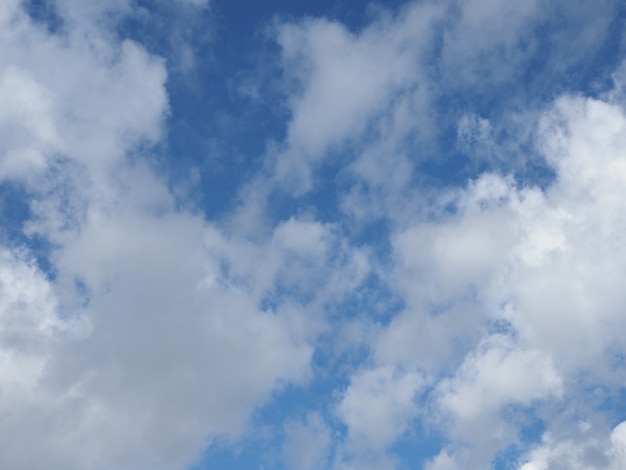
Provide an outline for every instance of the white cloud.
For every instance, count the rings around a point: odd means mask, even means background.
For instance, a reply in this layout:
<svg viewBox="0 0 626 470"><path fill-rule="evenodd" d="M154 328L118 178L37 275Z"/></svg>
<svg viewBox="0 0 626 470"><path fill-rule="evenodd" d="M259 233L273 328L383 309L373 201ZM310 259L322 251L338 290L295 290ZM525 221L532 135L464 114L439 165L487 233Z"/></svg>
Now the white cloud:
<svg viewBox="0 0 626 470"><path fill-rule="evenodd" d="M418 67L419 59L429 38L432 23L441 13L439 8L429 4L407 6L400 18L375 22L358 34L353 34L340 24L323 20L309 20L299 24L283 24L278 29L278 42L282 49L283 65L291 82L290 105L292 116L288 126L285 148L278 158L277 173L279 181L286 181L289 187L299 192L310 189L310 165L326 156L327 152L353 139L360 139L371 120L395 102L399 94L404 92L410 97L399 99L403 103L410 103L421 74Z"/></svg>
<svg viewBox="0 0 626 470"><path fill-rule="evenodd" d="M12 362L33 368L33 378L21 380L35 390L38 397L34 405L13 407L0 427L4 442L17 449L22 442L31 442L37 452L2 454L2 465L14 468L36 468L46 464L55 468L82 468L96 461L104 468L181 468L197 457L213 436L241 436L254 407L263 403L282 383L306 380L312 351L310 344L312 319L302 326L304 318L297 310L262 311L253 290L229 282L220 269L221 260L212 253L215 228L209 227L199 217L167 209L151 213L143 204L145 186L108 193L107 204L90 202L85 219L64 236L53 257L57 278L48 288L60 294L59 304L76 306L84 295L84 314L93 328L85 338L71 339L54 336L54 346L45 357L45 372L40 362ZM42 328L42 320L36 319L25 334L31 347L34 332ZM78 292L74 282L80 281L87 293ZM46 422L40 423L40 410L45 410ZM45 306L48 311L57 312L54 304Z"/></svg>
<svg viewBox="0 0 626 470"><path fill-rule="evenodd" d="M455 459L446 452L442 452L432 459L427 463L425 469L428 470L455 470L459 468L456 463Z"/></svg>
<svg viewBox="0 0 626 470"><path fill-rule="evenodd" d="M510 76L524 52L517 43L527 34L527 30L540 10L541 3L535 0L519 3L513 3L502 0L471 0L463 2L453 2L457 17L449 22L444 34L441 58L444 71L444 79L455 85L487 81L491 84L496 84Z"/></svg>
<svg viewBox="0 0 626 470"><path fill-rule="evenodd" d="M300 221L293 218L278 225L274 234L274 238L279 245L283 246L289 251L300 256L310 256L314 258L326 256L328 245L324 239L328 237L327 231L319 222L312 222Z"/></svg>
<svg viewBox="0 0 626 470"><path fill-rule="evenodd" d="M154 469L185 468L218 436L240 437L246 430L252 411L286 383L302 383L310 377L311 343L324 324L318 305L361 280L368 267L337 242L331 228L313 221L290 219L253 243L237 234L229 234L195 214L179 210L167 187L139 157L128 158L139 146L163 139L163 121L168 111L165 63L132 41L119 42L110 29L117 16L128 12L125 1L103 8L60 2L57 9L64 22L63 32L52 35L30 21L16 3L4 9L2 33L6 39L0 49L5 65L0 71L0 132L13 138L3 140L1 158L2 177L21 181L31 200L32 217L25 226L26 236L38 236L51 243L51 280L30 261L13 251L3 251L0 266L0 320L4 342L0 354L2 381L0 436L8 451L0 454L0 466L11 468L78 468ZM308 279L307 291L319 293L318 304L309 310L297 299L280 299L268 307L262 303L281 281L294 283ZM334 266L341 268L324 279L332 254L341 258Z"/></svg>
<svg viewBox="0 0 626 470"><path fill-rule="evenodd" d="M342 196L341 209L356 221L389 220L394 261L384 276L405 303L405 308L387 324L374 326L371 337L372 368L356 372L337 409L349 432L338 463L372 461L367 449L385 449L401 434L385 433L383 423L395 416L392 407L370 421L371 413L349 411L365 409L359 397L392 394L401 377L448 377L435 385L439 416L431 413L452 442L429 464L434 468L485 468L497 452L518 441L518 423L503 414L537 408L547 413L548 428L557 414L550 405L586 396L585 385L600 384L614 390L622 386L624 343L617 333L625 327L620 315L626 260L621 239L624 232L624 157L626 126L618 89L604 100L563 96L547 109L505 110L500 122L459 105L459 110L438 109L432 104L465 89L479 94L492 87L504 86L537 51L538 29L554 20L539 15L567 10L566 28L580 29L580 37L570 45L555 33L548 40L555 47L548 53L558 75L573 64L567 53L575 42L584 51L591 51L606 37L600 26L613 18L610 11L593 12L581 4L565 9L563 2L511 4L499 0L444 4L430 10L422 3L407 7L406 12L420 14L420 35L402 36L413 20L386 17L353 34L335 23L314 20L281 26L279 40L291 85L288 96L292 115L285 144L278 158L278 178L296 178L297 194L310 188L312 167L331 154L343 155L348 166L349 189ZM458 144L467 154L493 157L506 168L524 168L524 163L503 162L525 152L524 160L547 163L543 189L518 177L485 172L462 189L428 192L412 186L417 161L431 148L410 145L430 130L429 119L438 112L457 125ZM393 375L376 388L365 379L383 371ZM373 64L387 63L394 77L368 69ZM580 12L588 12L591 21L573 25ZM394 466L392 458L372 464ZM515 143L496 142L512 134ZM443 41L433 46L433 30ZM617 89L621 80L619 71L613 76Z"/></svg>
<svg viewBox="0 0 626 470"><path fill-rule="evenodd" d="M312 470L329 468L327 463L331 441L331 431L325 423L320 415L316 413L310 413L304 421L289 421L285 426L286 440L283 447L283 457L289 469L300 470Z"/></svg>
<svg viewBox="0 0 626 470"><path fill-rule="evenodd" d="M285 67L293 80L290 101L292 113L284 152L278 159L279 178L293 172L302 179L297 192L308 188L311 165L348 141L358 150L348 170L355 183L342 198L342 209L357 220L391 219L394 263L387 278L400 293L407 307L371 340L376 370L405 370L408 376L426 371L453 375L439 384L440 404L461 423L451 439L459 439L431 465L488 465L496 451L515 441L517 430L500 419L499 412L509 404L525 407L577 393L572 377L581 372L612 381L610 371L593 365L613 363L606 358L623 350L623 342L612 333L623 327L616 310L622 303L623 259L619 239L622 232L624 117L621 108L601 101L564 97L542 116L537 132L531 134L532 125L519 119L536 119L536 113L518 114L503 126L518 125L525 139L532 137L542 156L555 171L557 179L545 190L530 186L520 187L514 178L486 173L463 189L437 195L439 207L419 208L434 199L421 200L410 187L416 156L406 157L406 137L428 129L428 119L417 119L441 89L423 69L423 58L431 45L430 27L443 24L441 68L446 86L473 86L487 69L490 83L506 80L532 51L532 43L520 48L540 12L537 1L514 6L498 1L474 1L446 11L422 5L407 7L407 20L385 18L354 35L335 23L314 20L281 26L279 37ZM501 160L507 157L495 154L506 149L495 142L498 125L471 112L457 118L459 143L468 153L483 153ZM359 431L370 447L388 445L395 438L375 434L385 427L354 418L345 409L342 416L351 434ZM419 35L403 35L404 28L414 25L419 12ZM367 70L382 62L394 73ZM339 410L352 400L353 386L346 393ZM476 428L484 429L485 439L472 439ZM494 66L504 59L510 66ZM407 92L413 86L422 94ZM500 327L506 334L493 334Z"/></svg>
<svg viewBox="0 0 626 470"><path fill-rule="evenodd" d="M374 269L402 301L400 314L379 320L368 311L339 325L335 350L366 347L367 360L356 366L336 404L336 415L348 431L340 442L318 414L285 424L284 460L294 468L325 468L335 448L335 468L395 468L390 449L419 416L446 433L449 444L427 464L430 469L485 468L496 453L517 440L519 429L503 412L536 407L543 411L548 430L541 445L528 453L521 469L619 467L624 459L624 425L574 437L558 433L558 401L584 402L590 383L614 391L623 385L626 342L622 337L626 253L622 239L626 228L626 119L621 103L621 71L614 75L616 89L603 100L563 96L543 114L532 143L557 176L545 189L520 185L514 178L486 172L464 187L427 194L413 187L417 156L414 144L432 131L433 100L445 96L441 86L478 83L479 72L506 58L511 68L490 70L490 80L505 80L524 55L517 46L538 11L538 1L517 5L491 0L441 4L413 3L396 16L383 15L356 34L336 22L312 19L277 26L277 36L289 85L290 118L285 143L277 145L275 175L261 174L242 194L242 210L225 225L207 222L199 214L181 209L164 183L135 152L162 139L168 110L165 62L134 42L118 40L114 23L135 8L122 0L99 6L68 0L56 2L64 27L55 35L30 21L17 2L4 2L0 13L0 179L18 181L29 196L31 216L23 231L50 243L50 273L43 273L25 252L11 248L0 251L0 437L10 450L0 454L0 465L9 468L181 468L190 463L218 436L242 437L254 410L287 384L307 384L316 336L337 326L326 313L352 293ZM306 212L272 224L266 213L270 184L285 184L297 194L310 190L316 164L343 149L349 190L341 196L341 209L356 221L389 220L391 257L378 267L368 247L354 247L339 224L321 222ZM489 152L498 126L492 120L465 109L451 118L457 125L459 144L471 152L483 144ZM443 59L434 67L430 53L439 46ZM207 1L186 0L185 7L207 7ZM450 74L443 85L432 78ZM423 392L428 399L418 405L416 397Z"/></svg>
<svg viewBox="0 0 626 470"><path fill-rule="evenodd" d="M381 364L399 364L410 369L418 369L433 372L453 370L468 346L476 341L482 333L481 318L482 313L476 305L467 301L461 301L448 306L438 315L432 315L428 308L421 306L409 307L394 318L387 327L382 330L375 340L374 347L376 361Z"/></svg>
<svg viewBox="0 0 626 470"><path fill-rule="evenodd" d="M542 116L536 144L556 173L555 181L546 189L519 186L511 178L485 173L464 190L442 195L440 210L426 222L418 219L406 228L399 226L392 238L396 262L388 279L407 303L406 308L378 333L372 343L376 362L412 374L424 371L451 374L452 378L439 382L436 388L442 413L437 418L453 443L431 465L479 468L489 464L498 450L505 448L517 440L517 428L499 413L511 406L527 408L561 400L570 400L584 392L580 382L618 388L623 372L617 357L623 356L625 344L617 332L624 328L621 311L626 260L621 239L625 229L623 153L626 122L621 107L593 99L562 97ZM379 425L361 423L374 434ZM382 444L390 439L378 436ZM453 425L444 416L452 417Z"/></svg>
<svg viewBox="0 0 626 470"><path fill-rule="evenodd" d="M210 4L210 0L179 0L180 3L193 5L195 7L205 7L209 5Z"/></svg>
<svg viewBox="0 0 626 470"><path fill-rule="evenodd" d="M453 216L449 218L449 223L438 222L418 224L396 235L393 241L399 270L398 282L402 284L407 298L413 298L422 302L445 302L463 295L471 285L478 288L484 284L495 268L505 262L514 240L514 228L508 220L509 209L506 204L511 186L511 182L492 175L486 175L470 186L461 203L467 215L459 218Z"/></svg>
<svg viewBox="0 0 626 470"><path fill-rule="evenodd" d="M32 169L39 170L45 165L45 157L41 154L46 150L58 148L59 139L54 121L51 116L52 100L50 94L22 70L16 67L9 66L3 72L0 81L0 100L3 104L0 122L3 132L3 139L4 155L1 162L0 174L4 177L10 176L23 177Z"/></svg>
<svg viewBox="0 0 626 470"><path fill-rule="evenodd" d="M123 17L131 12L133 6L131 0L113 0L105 2L82 2L79 0L58 0L53 3L57 13L65 26L66 32L70 35L74 35L77 39L82 36L84 37L104 35L111 36L116 25Z"/></svg>
<svg viewBox="0 0 626 470"><path fill-rule="evenodd" d="M510 338L496 334L482 341L476 352L469 356L459 368L455 377L440 384L442 408L450 411L458 420L470 420L498 409L505 403L529 405L532 401L548 396L559 396L562 392L562 382L549 358L543 355L538 350L526 350L511 342Z"/></svg>
<svg viewBox="0 0 626 470"><path fill-rule="evenodd" d="M164 87L166 75L162 60L151 56L140 46L130 41L119 43L110 40L105 33L98 30L86 36L74 35L72 29L66 36L49 35L32 23L24 13L17 13L2 25L6 39L3 43L2 52L4 67L0 67L0 99L2 103L3 144L1 166L4 177L26 177L29 171L40 171L51 161L61 158L69 158L90 168L93 172L90 177L96 179L113 162L122 158L127 150L142 141L156 141L161 137L162 125L167 109L167 101Z"/></svg>
<svg viewBox="0 0 626 470"><path fill-rule="evenodd" d="M4 248L0 253L0 339L0 406L5 413L13 406L31 398L47 363L50 348L53 344L56 334L63 331L64 322L58 317L56 301L52 287L36 267L33 261L28 259L24 253L13 253Z"/></svg>
<svg viewBox="0 0 626 470"><path fill-rule="evenodd" d="M623 469L626 462L624 431L626 425L623 421L615 427L610 433L605 433L601 430L594 430L591 425L579 426L579 431L574 438L559 440L548 434L544 434L541 446L532 451L528 457L524 459L518 470L550 470L554 469L591 470L601 468L616 470Z"/></svg>
<svg viewBox="0 0 626 470"><path fill-rule="evenodd" d="M389 366L383 366L362 371L354 374L337 407L337 413L348 429L343 461L348 465L370 468L383 465L390 465L390 461L385 454L388 447L401 435L405 432L411 421L419 411L415 398L425 384L424 378L417 372L402 373Z"/></svg>

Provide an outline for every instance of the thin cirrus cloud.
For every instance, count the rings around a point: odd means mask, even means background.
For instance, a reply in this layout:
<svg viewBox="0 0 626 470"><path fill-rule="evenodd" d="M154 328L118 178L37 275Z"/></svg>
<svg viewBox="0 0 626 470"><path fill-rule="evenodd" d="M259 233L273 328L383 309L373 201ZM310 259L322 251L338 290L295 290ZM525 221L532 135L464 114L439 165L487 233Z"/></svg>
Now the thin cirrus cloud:
<svg viewBox="0 0 626 470"><path fill-rule="evenodd" d="M516 468L520 470L621 468L626 464L624 388L626 254L622 240L626 225L626 125L622 36L623 15L618 2L605 1L600 9L587 2L410 2L392 7L343 3L323 16L277 0L256 21L256 30L237 30L237 15L216 1L180 1L167 6L124 0L91 5L69 0L44 2L9 0L0 5L0 215L0 467L20 469L385 468ZM181 145L176 133L182 128L203 132L216 146ZM235 91L242 76L256 93L243 97ZM266 150L251 155L247 140L263 141ZM218 166L228 174L228 189L220 185ZM227 45L237 58L214 52ZM236 46L219 42L239 34ZM214 199L225 203L218 211L209 206ZM265 119L254 123L243 110Z"/></svg>

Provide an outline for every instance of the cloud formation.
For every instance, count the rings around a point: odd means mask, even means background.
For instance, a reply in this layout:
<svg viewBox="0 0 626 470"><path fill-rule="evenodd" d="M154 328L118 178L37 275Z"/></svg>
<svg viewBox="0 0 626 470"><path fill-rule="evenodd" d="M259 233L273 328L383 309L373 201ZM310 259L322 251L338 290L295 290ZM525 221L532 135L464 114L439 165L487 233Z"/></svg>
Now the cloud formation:
<svg viewBox="0 0 626 470"><path fill-rule="evenodd" d="M189 0L158 7L122 0L96 4L59 0L37 10L37 3L11 0L0 5L0 187L6 206L22 204L24 213L1 214L17 230L2 232L0 247L0 467L20 469L183 469L238 465L236 454L261 446L254 463L275 468L430 468L516 468L520 470L622 468L626 460L625 416L618 402L624 392L626 251L622 240L626 227L626 118L623 51L618 46L623 18L616 2L603 1L604 9L558 1L515 4L494 0L408 2L394 10L371 6L364 26L345 25L338 19L302 15L261 20L275 51L266 57L280 73L274 126L285 131L268 137L264 155L247 155L251 170L239 178L221 218L209 218L205 207L174 189L162 160L179 161L167 130L179 120L178 87L193 74L201 81L209 61L195 59L213 45L196 22L221 8L216 2ZM173 12L153 33L132 29ZM232 462L212 462L222 449L232 450ZM589 59L601 50L605 61Z"/></svg>

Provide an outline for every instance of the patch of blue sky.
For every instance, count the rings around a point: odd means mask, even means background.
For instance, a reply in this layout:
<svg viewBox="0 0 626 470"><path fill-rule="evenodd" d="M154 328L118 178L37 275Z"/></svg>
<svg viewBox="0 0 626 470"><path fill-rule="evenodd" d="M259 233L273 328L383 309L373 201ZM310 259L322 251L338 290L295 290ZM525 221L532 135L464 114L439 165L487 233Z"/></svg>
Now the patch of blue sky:
<svg viewBox="0 0 626 470"><path fill-rule="evenodd" d="M449 442L443 433L423 419L415 419L410 427L403 434L391 448L390 452L395 456L398 470L406 470L420 468L424 468L428 461L434 458Z"/></svg>
<svg viewBox="0 0 626 470"><path fill-rule="evenodd" d="M332 306L333 311L329 312L332 317L349 319L358 318L365 318L384 323L398 314L406 305L404 299L390 287L380 275L375 273L370 273L363 281L360 285L356 288L338 304Z"/></svg>
<svg viewBox="0 0 626 470"><path fill-rule="evenodd" d="M234 443L224 439L216 439L208 447L204 456L187 470L206 470L216 468L249 469L290 469L289 465L283 460L282 449L289 436L286 427L295 420L304 420L309 413L320 413L335 440L345 439L345 429L329 409L328 402L338 399L337 390L338 385L347 386L346 382L328 373L330 369L324 368L323 374L319 375L310 383L300 386L289 385L274 392L268 403L258 409L251 419L249 425L252 430L248 438ZM334 452L332 445L329 451L329 460Z"/></svg>
<svg viewBox="0 0 626 470"><path fill-rule="evenodd" d="M251 33L255 34L267 27L276 19L283 21L300 21L307 18L323 18L342 23L351 31L357 33L369 24L374 13L382 9L393 11L404 4L405 0L387 0L383 2L373 2L369 4L352 0L340 0L336 1L324 0L313 2L302 0L270 0L262 4L258 3L252 4L243 0L236 0L231 2L217 2L214 6L217 17L223 19L226 26L233 32L245 40L256 39Z"/></svg>
<svg viewBox="0 0 626 470"><path fill-rule="evenodd" d="M179 12L177 6L161 2L142 1L138 3L144 13L128 16L119 28L121 36L135 40L165 59L170 66L167 85L170 108L167 123L167 139L161 147L154 164L178 196L191 201L210 218L220 217L231 207L238 189L261 165L268 139L280 137L283 126L279 109L262 100L254 100L245 93L243 79L246 73L255 74L259 64L255 54L246 54L244 45L239 42L253 33L236 25L224 26L237 18L226 18L216 24L214 6L187 14ZM180 56L185 53L192 54L193 60L188 64L180 64ZM266 47L261 43L259 51Z"/></svg>
<svg viewBox="0 0 626 470"><path fill-rule="evenodd" d="M366 329L368 324L383 324L391 319L402 307L402 300L396 296L374 276L370 276L346 301L332 307L328 313L331 322L329 330L321 334L317 339L311 365L311 379L302 385L289 385L274 392L269 402L255 413L251 426L258 430L259 441L233 450L218 453L218 457L212 456L198 468L210 468L218 462L228 464L230 468L244 468L253 462L263 462L269 468L288 468L277 453L286 438L284 426L292 420L303 420L312 411L323 417L334 437L329 453L333 454L333 447L346 438L346 429L332 410L340 400L342 391L349 386L351 375L370 361L372 352L365 343L340 346L347 322L363 320ZM407 432L407 436L420 437L417 442L408 437L392 449L405 460L430 457L441 437L435 429L428 429L418 423Z"/></svg>
<svg viewBox="0 0 626 470"><path fill-rule="evenodd" d="M613 427L626 419L626 387L617 385L617 390L613 389L604 389L596 384L588 392L590 397L593 397L593 401L596 402L597 409L606 413L609 418L611 426ZM619 368L623 371L623 363Z"/></svg>
<svg viewBox="0 0 626 470"><path fill-rule="evenodd" d="M26 250L48 279L55 279L56 271L50 259L53 248L53 244L39 233L27 233L26 225L33 215L30 207L31 195L19 182L3 181L0 185L0 245L18 250Z"/></svg>
<svg viewBox="0 0 626 470"><path fill-rule="evenodd" d="M45 26L50 33L58 33L62 31L63 21L57 12L55 3L47 0L25 0L22 5L27 14L35 21Z"/></svg>
<svg viewBox="0 0 626 470"><path fill-rule="evenodd" d="M261 5L240 5L236 2L216 3L207 8L205 19L195 20L191 26L190 41L211 26L215 26L206 42L194 43L196 62L191 76L175 72L169 76L170 112L166 155L177 155L176 159L164 158L168 177L174 179L173 185L187 186L187 191L210 217L223 214L237 195L237 188L260 168L269 141L280 141L284 135L285 109L281 103L280 90L272 89L266 82L274 83L280 72L275 66L262 64L258 57L263 57L267 63L276 63L277 51L271 49L271 34L266 31L273 18L300 18L308 16L328 16L357 31L367 25L367 8L352 2L314 3L279 1ZM513 51L521 56L518 68L523 74L496 85L487 75L469 88L455 89L455 83L462 87L463 81L446 83L451 86L439 91L435 109L438 125L437 145L431 150L437 156L421 155L419 147L405 149L420 160L417 185L430 178L440 184L456 186L496 165L509 172L506 160L469 158L455 149L458 120L468 110L484 118L498 120L503 111L522 102L539 104L564 91L597 88L598 76L608 77L620 57L619 38L622 13L612 20L603 44L593 44L575 56L568 54L555 31L576 29L578 17L556 16L541 23L528 33L526 41ZM125 24L123 32L172 62L177 52L168 41L168 35L182 19L168 14L168 8L147 2L138 2L150 12L147 16L130 17ZM316 175L316 189L301 203L287 202L276 196L278 214L285 216L307 206L313 206L326 221L337 218L335 171L329 166ZM521 166L524 181L549 182L549 170L534 159ZM245 93L246 78L257 86L259 78L262 83L264 66L266 87L258 91L264 96L252 97ZM574 62L575 75L567 68L552 69L564 58ZM506 150L504 129L496 140L496 150ZM341 153L329 161L345 163L347 155ZM569 9L562 5L554 12L560 15ZM397 3L384 5L391 9L399 7ZM556 20L565 24L555 29ZM588 68L583 74L580 65Z"/></svg>
<svg viewBox="0 0 626 470"><path fill-rule="evenodd" d="M504 409L501 414L504 423L515 427L513 442L496 452L491 467L494 470L506 470L517 468L522 458L529 450L540 444L543 436L547 429L546 422L541 418L539 403L534 406L509 406Z"/></svg>
<svg viewBox="0 0 626 470"><path fill-rule="evenodd" d="M0 184L0 217L3 222L0 228L0 234L3 244L9 243L22 242L26 241L23 231L24 223L30 219L31 211L28 202L28 193L22 185L15 182L7 181Z"/></svg>
<svg viewBox="0 0 626 470"><path fill-rule="evenodd" d="M186 470L209 470L221 468L227 468L235 470L260 470L279 469L284 468L277 452L277 442L270 441L272 445L268 446L268 442L260 439L257 441L250 440L234 444L230 442L217 439L207 447L205 453L199 461L188 467Z"/></svg>

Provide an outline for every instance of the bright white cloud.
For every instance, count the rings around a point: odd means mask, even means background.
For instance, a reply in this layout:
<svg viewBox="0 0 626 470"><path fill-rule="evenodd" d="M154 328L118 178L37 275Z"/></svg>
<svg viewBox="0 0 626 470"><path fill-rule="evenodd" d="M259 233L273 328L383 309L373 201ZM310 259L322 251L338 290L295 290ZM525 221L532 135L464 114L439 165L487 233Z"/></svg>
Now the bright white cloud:
<svg viewBox="0 0 626 470"><path fill-rule="evenodd" d="M50 94L23 71L15 67L9 67L4 70L0 84L0 99L3 104L3 110L0 119L3 131L3 139L5 150L3 154L1 174L5 177L10 176L24 177L32 169L41 169L45 163L44 152L59 146L59 138L51 111L52 101Z"/></svg>
<svg viewBox="0 0 626 470"><path fill-rule="evenodd" d="M194 461L216 436L241 436L255 407L264 403L282 384L307 380L312 352L311 343L323 322L296 302L277 301L271 309L260 304L273 290L279 276L289 282L308 279L307 270L324 271L333 241L330 228L316 222L288 220L260 245L236 236L229 237L197 215L178 210L166 186L146 165L128 158L137 145L162 140L163 120L168 111L164 63L132 41L119 42L109 28L115 15L125 13L127 4L110 5L111 11L61 2L57 7L65 25L61 35L51 35L30 21L17 4L4 8L2 54L6 59L0 82L2 145L2 177L20 181L31 196L32 219L27 224L26 233L54 243L50 259L54 276L49 280L25 255L5 250L0 264L2 345L0 356L3 418L0 433L7 450L0 457L0 465L9 468L183 468ZM351 262L343 257L350 276L332 275L329 280L350 282ZM335 282L330 290L338 294L343 284Z"/></svg>
<svg viewBox="0 0 626 470"><path fill-rule="evenodd" d="M586 470L601 468L616 470L623 468L626 461L624 431L626 424L620 423L611 431L609 436L603 435L587 423L581 423L575 437L571 439L557 440L549 434L543 436L542 445L531 452L529 456L519 468L521 470L532 470L563 469Z"/></svg>
<svg viewBox="0 0 626 470"><path fill-rule="evenodd" d="M2 102L3 141L2 164L4 177L18 176L25 177L30 172L44 169L46 164L60 158L69 158L93 170L89 176L97 180L111 163L122 158L127 150L142 141L155 141L161 137L163 119L168 108L164 85L166 73L161 60L151 56L140 46L130 41L118 43L107 38L106 31L97 30L87 36L73 35L73 28L64 36L47 34L16 7L16 11L2 26L5 39L2 50L5 65L1 71L0 90Z"/></svg>
<svg viewBox="0 0 626 470"><path fill-rule="evenodd" d="M0 401L3 409L8 410L18 401L27 400L33 393L47 363L49 350L53 343L55 335L62 331L64 322L57 316L57 303L51 286L34 265L23 253L13 253L4 248L1 253L0 274L0 329L1 345Z"/></svg>
<svg viewBox="0 0 626 470"><path fill-rule="evenodd" d="M476 353L467 358L459 369L455 378L441 383L442 406L460 420L471 420L476 417L498 409L505 403L529 404L534 400L553 395L560 395L562 384L552 364L538 351L525 350L511 343L510 339L502 335L494 335L481 342Z"/></svg>
<svg viewBox="0 0 626 470"><path fill-rule="evenodd" d="M365 468L371 468L391 465L384 452L406 429L419 410L416 401L417 395L425 384L423 377L416 372L402 373L388 366L358 372L352 376L351 383L344 393L337 409L338 415L348 428L347 444L343 461L349 466L357 466Z"/></svg>
<svg viewBox="0 0 626 470"><path fill-rule="evenodd" d="M623 160L625 121L622 109L597 100L567 97L558 101L541 122L540 146L557 173L555 182L543 192L535 188L517 188L509 179L485 174L457 197L457 212L434 222L416 225L398 234L395 244L398 255L398 285L416 306L400 315L382 332L375 347L379 360L425 367L436 353L435 363L444 364L452 348L429 346L429 337L463 346L459 339L465 337L468 354L460 363L453 379L440 382L441 404L458 420L450 434L460 437L457 445L469 444L475 450L458 454L462 466L488 465L495 450L513 442L514 436L504 428L498 444L474 438L477 429L487 430L498 425L497 412L510 403L529 406L533 400L577 395L580 373L610 387L614 382L614 355L623 355L624 343L616 333L624 328L620 313L626 260L620 238L624 231ZM432 317L422 312L465 299L475 305L465 308L466 318L477 314L484 336L494 321L505 332L487 336L471 346L477 335L459 333L464 327L456 308L445 307L442 313ZM421 352L427 359L414 359ZM421 337L423 342L417 346L415 339ZM471 424L464 430L463 420Z"/></svg>
<svg viewBox="0 0 626 470"><path fill-rule="evenodd" d="M496 140L507 131L524 140L526 160L545 160L557 176L545 189L496 173L483 173L463 189L445 190L433 195L409 189L419 155L407 156L407 139L433 130L425 117L447 90L477 89L506 82L534 52L533 35L543 8L537 1L512 6L503 1L476 1L433 8L424 3L407 7L405 17L384 17L356 34L333 22L315 19L281 26L278 38L291 88L288 95L292 115L277 169L279 179L298 179L296 194L310 188L310 173L316 162L331 154L346 155L353 184L342 197L341 210L356 221L391 220L393 261L385 277L406 303L406 308L371 337L374 366L352 376L353 382L338 406L350 438L359 433L372 449L377 441L383 449L399 435L377 435L395 412L388 410L370 423L346 411L358 395L360 380L385 369L408 378L415 374L449 375L436 386L440 409L457 421L458 430L448 429L452 444L430 463L433 468L481 468L488 465L496 452L515 442L518 430L501 418L502 410L513 407L527 408L568 398L580 392L575 379L579 373L612 386L611 356L623 354L623 342L614 333L624 327L617 312L623 303L624 259L620 238L624 230L622 153L626 147L623 109L611 102L564 96L547 109L510 112L499 124L470 111L451 116L456 124L459 149L503 162L509 148ZM603 39L598 28L611 14L598 13L584 26L580 47L590 51ZM555 61L569 49L559 38L553 37ZM432 59L433 31L442 34L440 55ZM426 58L438 63L437 75L424 72L433 65ZM393 394L394 380L379 389ZM515 142L513 156L519 156L522 142ZM521 168L523 164L504 162L506 168ZM557 2L549 7L558 12L565 7ZM404 34L409 26L420 34Z"/></svg>

